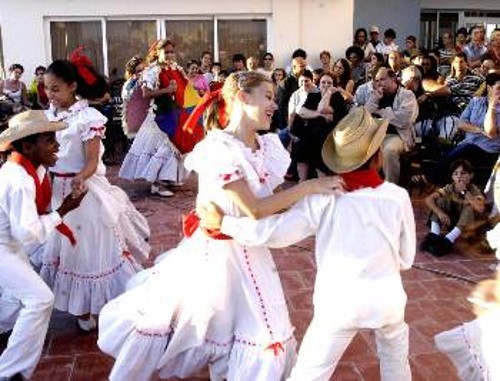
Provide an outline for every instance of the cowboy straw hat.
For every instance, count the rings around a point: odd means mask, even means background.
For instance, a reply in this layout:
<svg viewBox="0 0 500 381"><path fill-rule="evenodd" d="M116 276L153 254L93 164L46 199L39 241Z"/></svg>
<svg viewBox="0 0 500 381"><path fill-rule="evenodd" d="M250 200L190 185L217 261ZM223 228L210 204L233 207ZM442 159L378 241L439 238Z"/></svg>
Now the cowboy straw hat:
<svg viewBox="0 0 500 381"><path fill-rule="evenodd" d="M60 121L50 121L42 110L29 110L16 115L9 120L8 128L0 134L0 151L5 151L11 149L11 143L31 135L48 132L58 131L68 127L67 123Z"/></svg>
<svg viewBox="0 0 500 381"><path fill-rule="evenodd" d="M332 132L328 136L324 143L322 150L322 157L325 164L335 173L343 173L350 172L360 167L368 161L376 152L379 148L385 136L388 124L388 120L384 119L376 119L363 107L356 108L340 121Z"/></svg>

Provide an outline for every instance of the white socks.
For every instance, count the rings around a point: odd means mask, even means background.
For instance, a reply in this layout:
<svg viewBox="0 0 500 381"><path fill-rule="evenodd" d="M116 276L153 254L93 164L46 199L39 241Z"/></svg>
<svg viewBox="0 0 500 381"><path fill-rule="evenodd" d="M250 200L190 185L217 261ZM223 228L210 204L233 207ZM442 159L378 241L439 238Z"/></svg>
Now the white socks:
<svg viewBox="0 0 500 381"><path fill-rule="evenodd" d="M435 221L431 221L431 225L430 229L431 233L438 235L440 235L441 231L439 223Z"/></svg>
<svg viewBox="0 0 500 381"><path fill-rule="evenodd" d="M447 239L453 243L459 237L461 233L461 231L458 227L454 227L446 236Z"/></svg>

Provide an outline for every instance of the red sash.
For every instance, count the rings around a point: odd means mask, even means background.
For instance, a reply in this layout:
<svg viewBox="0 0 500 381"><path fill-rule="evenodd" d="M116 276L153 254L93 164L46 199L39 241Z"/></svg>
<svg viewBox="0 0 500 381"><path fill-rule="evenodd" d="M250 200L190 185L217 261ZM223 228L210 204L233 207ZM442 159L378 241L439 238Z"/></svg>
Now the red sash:
<svg viewBox="0 0 500 381"><path fill-rule="evenodd" d="M385 181L379 176L378 172L372 169L366 170L356 170L351 172L340 174L344 181L346 185L346 191L350 192L359 189L368 187L375 188L382 184Z"/></svg>
<svg viewBox="0 0 500 381"><path fill-rule="evenodd" d="M38 214L41 215L46 214L51 200L52 194L51 185L49 179L48 174L45 175L41 184L35 166L26 158L18 152L12 152L9 158L9 161L13 162L23 167L26 171L34 180L36 192L35 199ZM67 237L74 247L76 244L76 240L72 231L66 224L62 223L55 227L60 233Z"/></svg>
<svg viewBox="0 0 500 381"><path fill-rule="evenodd" d="M199 227L200 218L197 215L195 210L191 210L188 214L183 215L182 222L182 227L183 233L185 237L191 237L192 235ZM204 233L211 238L217 240L230 240L233 238L220 232L220 230L212 230L204 228L201 228Z"/></svg>

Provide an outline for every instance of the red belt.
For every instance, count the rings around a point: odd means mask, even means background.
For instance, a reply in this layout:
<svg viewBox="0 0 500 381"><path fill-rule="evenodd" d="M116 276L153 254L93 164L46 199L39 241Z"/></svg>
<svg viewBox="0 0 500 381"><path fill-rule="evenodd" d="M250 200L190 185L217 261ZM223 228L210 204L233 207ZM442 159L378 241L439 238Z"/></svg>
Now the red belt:
<svg viewBox="0 0 500 381"><path fill-rule="evenodd" d="M194 209L187 214L183 215L182 223L182 227L183 233L185 237L189 237L199 228L199 224L200 220ZM210 230L212 229L201 228L204 233L211 238L217 240L232 240L233 238L220 232L220 230Z"/></svg>

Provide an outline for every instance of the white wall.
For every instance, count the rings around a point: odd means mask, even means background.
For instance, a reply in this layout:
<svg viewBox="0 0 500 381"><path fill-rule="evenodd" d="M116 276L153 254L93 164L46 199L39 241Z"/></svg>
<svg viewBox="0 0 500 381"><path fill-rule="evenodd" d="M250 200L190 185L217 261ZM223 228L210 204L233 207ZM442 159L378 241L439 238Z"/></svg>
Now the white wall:
<svg viewBox="0 0 500 381"><path fill-rule="evenodd" d="M406 36L410 35L419 36L420 22L420 0L401 0L397 1L391 0L355 0L354 26L354 30L363 26L368 32L370 25L377 25L380 30L380 39L382 39L384 30L390 27L395 30L397 36L396 43L401 49L405 49L405 42Z"/></svg>
<svg viewBox="0 0 500 381"><path fill-rule="evenodd" d="M352 38L353 8L353 0L219 0L215 1L197 0L180 1L172 0L42 0L0 0L0 23L2 27L3 48L6 67L15 62L21 63L26 69L24 80L28 82L32 77L33 69L38 65L48 65L51 60L46 19L51 17L100 16L111 16L122 17L133 16L202 15L212 14L221 15L271 15L270 29L270 43L269 50L275 54L277 65L282 66L288 63L292 51L298 47L306 48L313 66L319 66L319 52L324 49L330 50L334 56L341 56Z"/></svg>

